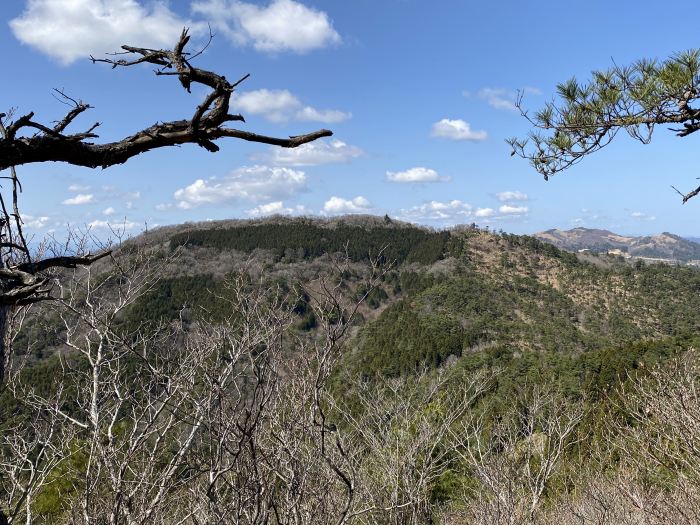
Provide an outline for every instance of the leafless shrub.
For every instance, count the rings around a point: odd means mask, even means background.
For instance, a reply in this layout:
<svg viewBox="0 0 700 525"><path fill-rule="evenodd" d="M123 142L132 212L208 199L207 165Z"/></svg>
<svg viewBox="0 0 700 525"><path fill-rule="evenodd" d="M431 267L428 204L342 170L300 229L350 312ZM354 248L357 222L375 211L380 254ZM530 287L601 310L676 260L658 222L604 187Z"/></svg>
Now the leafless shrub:
<svg viewBox="0 0 700 525"><path fill-rule="evenodd" d="M579 438L576 430L584 415L583 403L568 401L536 386L514 403L513 407L505 414L475 416L466 418L454 432L454 437L460 444L457 450L465 465L477 482L476 486L465 489L464 514L470 523L507 524L535 522L542 509L542 501L554 477L563 463L565 451L575 444Z"/></svg>

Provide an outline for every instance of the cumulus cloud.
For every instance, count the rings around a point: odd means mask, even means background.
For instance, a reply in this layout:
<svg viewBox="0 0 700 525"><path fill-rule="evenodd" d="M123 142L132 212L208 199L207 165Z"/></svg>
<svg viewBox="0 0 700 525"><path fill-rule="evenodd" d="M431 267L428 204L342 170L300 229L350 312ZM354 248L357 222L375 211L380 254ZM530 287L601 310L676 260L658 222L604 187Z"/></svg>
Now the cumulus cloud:
<svg viewBox="0 0 700 525"><path fill-rule="evenodd" d="M470 124L460 119L453 120L445 118L435 123L433 123L431 136L460 141L464 140L475 141L481 141L487 138L487 132L483 130L476 131L472 130Z"/></svg>
<svg viewBox="0 0 700 525"><path fill-rule="evenodd" d="M89 204L95 202L94 194L78 194L61 202L65 205L80 205Z"/></svg>
<svg viewBox="0 0 700 525"><path fill-rule="evenodd" d="M525 206L515 206L506 204L499 207L499 213L506 215L520 215L528 213L529 209Z"/></svg>
<svg viewBox="0 0 700 525"><path fill-rule="evenodd" d="M352 199L344 199L333 195L329 200L324 203L323 212L327 214L359 213L365 212L371 208L370 202L364 196L358 196Z"/></svg>
<svg viewBox="0 0 700 525"><path fill-rule="evenodd" d="M472 206L457 199L448 202L432 201L407 209L402 210L399 215L403 218L414 221L446 221L465 220L472 217Z"/></svg>
<svg viewBox="0 0 700 525"><path fill-rule="evenodd" d="M336 123L344 121L351 117L351 114L337 110L318 110L310 106L306 106L296 113L296 119L302 121L307 121L327 123Z"/></svg>
<svg viewBox="0 0 700 525"><path fill-rule="evenodd" d="M115 208L114 208L110 206L106 208L102 211L103 215L109 216L114 214L116 212Z"/></svg>
<svg viewBox="0 0 700 525"><path fill-rule="evenodd" d="M359 148L355 146L349 145L342 141L338 140L327 141L319 140L294 148L271 147L268 153L254 157L279 166L311 166L327 164L336 164L349 162L353 159L363 155L363 151Z"/></svg>
<svg viewBox="0 0 700 525"><path fill-rule="evenodd" d="M25 10L8 24L18 40L57 60L66 66L78 59L87 59L90 54L98 55L117 50L124 42L147 47L170 48L177 39L183 27L194 25L169 10L165 2L140 2L136 0L28 0Z"/></svg>
<svg viewBox="0 0 700 525"><path fill-rule="evenodd" d="M43 228L47 226L49 222L49 217L45 216L36 216L25 214L22 217L24 226L33 229L39 229Z"/></svg>
<svg viewBox="0 0 700 525"><path fill-rule="evenodd" d="M386 179L391 182L404 183L442 182L448 181L450 177L440 177L438 173L433 169L422 167L415 167L404 171L398 172L386 172Z"/></svg>
<svg viewBox="0 0 700 525"><path fill-rule="evenodd" d="M304 106L298 98L287 90L277 90L261 89L234 94L231 100L233 108L245 114L261 115L272 122L286 122L290 120L311 121L325 123L337 123L351 118L352 114L336 110L318 110L309 106Z"/></svg>
<svg viewBox="0 0 700 525"><path fill-rule="evenodd" d="M257 50L265 52L276 52L289 51L301 53L339 43L341 39L340 35L335 31L329 18L325 12L308 7L301 3L293 0L274 0L266 6L262 6L237 0L198 0L191 5L193 13L206 17L215 29L221 32L238 45L251 45Z"/></svg>
<svg viewBox="0 0 700 525"><path fill-rule="evenodd" d="M90 186L83 185L77 184L71 184L68 188L69 191L74 192L84 192L90 190Z"/></svg>
<svg viewBox="0 0 700 525"><path fill-rule="evenodd" d="M436 222L444 224L454 224L471 222L477 220L488 222L517 219L523 217L529 210L525 207L502 206L497 210L486 207L474 209L471 205L460 200L455 199L450 201L430 201L414 207L401 210L397 215L404 219L415 222Z"/></svg>
<svg viewBox="0 0 700 525"><path fill-rule="evenodd" d="M294 207L285 207L282 201L276 201L265 204L262 204L246 211L248 215L255 217L274 215L293 215L291 214L299 215L311 213L304 205L298 205Z"/></svg>
<svg viewBox="0 0 700 525"><path fill-rule="evenodd" d="M283 200L300 192L306 190L306 177L304 172L281 167L257 166L242 167L221 178L199 179L187 187L179 189L173 194L179 208L188 209L202 205L232 203L242 200L246 200L255 202Z"/></svg>
<svg viewBox="0 0 700 525"><path fill-rule="evenodd" d="M505 192L500 192L496 194L496 199L502 202L513 201L526 201L529 199L528 195L522 192L518 191L503 191Z"/></svg>
<svg viewBox="0 0 700 525"><path fill-rule="evenodd" d="M494 216L496 212L491 208L479 208L474 212L474 216L480 218L486 218Z"/></svg>
<svg viewBox="0 0 700 525"><path fill-rule="evenodd" d="M246 113L264 115L268 120L279 122L289 120L290 116L301 104L299 100L287 90L275 90L261 89L240 93L236 93L232 98L232 103L235 108Z"/></svg>

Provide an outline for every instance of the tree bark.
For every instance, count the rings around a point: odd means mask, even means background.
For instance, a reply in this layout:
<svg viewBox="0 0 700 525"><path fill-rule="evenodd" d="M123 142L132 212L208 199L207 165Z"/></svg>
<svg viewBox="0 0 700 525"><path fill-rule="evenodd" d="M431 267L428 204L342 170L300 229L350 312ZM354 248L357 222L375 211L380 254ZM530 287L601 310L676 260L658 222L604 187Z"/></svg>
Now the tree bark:
<svg viewBox="0 0 700 525"><path fill-rule="evenodd" d="M219 148L211 141L226 137L290 148L294 148L322 137L332 136L332 132L324 129L303 135L286 138L279 138L266 136L235 129L221 127L217 124L193 130L189 121L177 121L162 124L158 124L117 142L99 144L77 141L70 137L37 135L32 137L0 140L0 170L31 163L52 162L65 162L73 165L94 168L104 168L123 163L135 156L154 149L191 143L204 147L209 151L216 152Z"/></svg>
<svg viewBox="0 0 700 525"><path fill-rule="evenodd" d="M8 366L10 354L9 333L9 320L12 306L10 305L0 304L0 393L4 390L6 370ZM4 519L0 510L0 525L3 525L8 522L2 520Z"/></svg>
<svg viewBox="0 0 700 525"><path fill-rule="evenodd" d="M125 55L133 58L103 59L92 58L93 62L104 62L115 68L147 63L157 66L155 73L160 76L176 75L182 86L190 93L193 82L212 89L196 108L191 118L158 123L115 142L100 144L85 141L99 137L94 132L99 123L93 125L83 132L66 134L66 130L79 115L90 109L90 105L72 98L57 90L57 94L72 108L61 121L52 126L33 121L34 113L30 112L5 125L1 119L8 116L0 112L0 123L4 132L0 144L0 170L31 163L60 162L92 168L104 168L123 163L135 156L151 150L191 143L213 152L219 151L219 146L213 142L222 138L231 138L289 148L294 148L332 134L329 130L323 129L305 134L281 138L225 127L225 124L235 121L245 122L243 115L230 113L230 99L235 89L250 76L244 76L236 82L231 83L222 75L192 66L191 62L199 53L192 55L183 50L191 38L185 28L173 50L158 50L122 45L123 52L115 54L121 57Z"/></svg>
<svg viewBox="0 0 700 525"><path fill-rule="evenodd" d="M7 305L0 305L0 393L3 392L5 384L5 371L9 360L8 337L8 321L11 306ZM0 525L9 525L8 518L1 508L0 511Z"/></svg>

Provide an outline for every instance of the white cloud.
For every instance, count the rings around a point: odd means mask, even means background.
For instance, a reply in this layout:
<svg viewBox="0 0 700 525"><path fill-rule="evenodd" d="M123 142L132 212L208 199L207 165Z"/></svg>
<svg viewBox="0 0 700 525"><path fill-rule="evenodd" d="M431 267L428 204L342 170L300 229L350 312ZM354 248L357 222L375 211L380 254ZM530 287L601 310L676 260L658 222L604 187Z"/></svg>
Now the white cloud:
<svg viewBox="0 0 700 525"><path fill-rule="evenodd" d="M172 208L174 204L170 203L161 203L154 206L157 211L166 211Z"/></svg>
<svg viewBox="0 0 700 525"><path fill-rule="evenodd" d="M169 10L165 2L148 2L147 6L136 0L29 0L23 13L8 24L17 39L66 65L78 59L88 59L90 54L97 55L118 50L125 43L144 47L171 48L184 26L193 25Z"/></svg>
<svg viewBox="0 0 700 525"><path fill-rule="evenodd" d="M294 148L271 147L268 154L262 155L255 157L269 162L275 165L288 166L310 166L326 164L346 163L359 156L363 155L363 151L359 148L338 140L329 141L319 140Z"/></svg>
<svg viewBox="0 0 700 525"><path fill-rule="evenodd" d="M274 0L265 7L236 0L199 0L192 3L192 11L207 18L214 28L222 33L238 45L252 44L256 50L267 52L291 51L301 53L339 43L341 39L340 35L334 30L331 21L325 12L311 8L293 0Z"/></svg>
<svg viewBox="0 0 700 525"><path fill-rule="evenodd" d="M401 210L397 215L406 220L416 222L436 222L444 224L462 224L478 220L487 223L517 219L525 215L529 209L525 207L516 207L505 205L496 210L492 208L475 208L467 203L457 199L449 201L432 201L410 208Z"/></svg>
<svg viewBox="0 0 700 525"><path fill-rule="evenodd" d="M78 194L71 198L65 199L67 200L62 201L62 204L67 205L82 205L91 203L95 202L94 195L92 194Z"/></svg>
<svg viewBox="0 0 700 525"><path fill-rule="evenodd" d="M301 104L299 100L287 90L275 90L262 89L233 94L232 103L236 109L246 113L264 115L267 119L277 122L282 122L288 120L293 113Z"/></svg>
<svg viewBox="0 0 700 525"><path fill-rule="evenodd" d="M513 201L526 201L529 199L528 195L522 192L518 191L503 191L505 192L500 192L496 194L496 199L502 202Z"/></svg>
<svg viewBox="0 0 700 525"><path fill-rule="evenodd" d="M477 93L478 97L486 100L489 105L497 109L517 111L516 103L517 93L510 90L499 88L483 88Z"/></svg>
<svg viewBox="0 0 700 525"><path fill-rule="evenodd" d="M454 224L472 222L476 220L487 223L498 221L512 220L522 218L529 210L525 207L502 206L497 210L487 207L474 209L471 205L460 200L455 199L450 201L430 201L414 207L402 210L396 215L406 220L416 222L436 222L444 224Z"/></svg>
<svg viewBox="0 0 700 525"><path fill-rule="evenodd" d="M639 220L653 221L657 218L653 215L651 215L646 213L640 212L632 212L631 215L632 218Z"/></svg>
<svg viewBox="0 0 700 525"><path fill-rule="evenodd" d="M401 211L399 216L413 221L456 221L465 220L472 217L472 206L459 200L453 200L448 202L432 201L407 209Z"/></svg>
<svg viewBox="0 0 700 525"><path fill-rule="evenodd" d="M440 177L438 173L433 169L422 167L415 167L404 171L398 172L386 172L386 179L391 182L404 183L440 182L449 181L449 177Z"/></svg>
<svg viewBox="0 0 700 525"><path fill-rule="evenodd" d="M207 180L199 179L187 187L179 189L174 193L174 197L178 203L178 208L187 209L206 204L220 204L242 200L248 200L254 202L280 200L293 196L306 189L306 177L304 172L280 167L257 166L242 167L219 179L211 178Z"/></svg>
<svg viewBox="0 0 700 525"><path fill-rule="evenodd" d="M352 117L352 114L336 110L318 110L310 106L306 106L296 113L296 119L302 121L309 121L327 123L335 123L342 122Z"/></svg>
<svg viewBox="0 0 700 525"><path fill-rule="evenodd" d="M516 103L519 91L501 88L491 88L487 87L477 91L477 96L482 99L486 100L489 105L497 109L517 111ZM521 94L539 95L543 94L540 89L533 87L526 87L520 90ZM470 93L467 91L463 91L464 97L469 97Z"/></svg>
<svg viewBox="0 0 700 525"><path fill-rule="evenodd" d="M117 221L95 220L89 223L88 222L88 227L92 229L109 230L117 232L122 231L130 231L140 226L140 224L125 219L121 221Z"/></svg>
<svg viewBox="0 0 700 525"><path fill-rule="evenodd" d="M276 201L265 204L262 204L246 211L248 215L256 217L260 216L277 215L290 215L294 214L298 215L305 214L309 214L310 212L307 208L302 205L298 205L293 208L285 207L282 201Z"/></svg>
<svg viewBox="0 0 700 525"><path fill-rule="evenodd" d="M74 192L84 192L90 190L90 186L83 185L77 184L71 184L68 188L69 191Z"/></svg>
<svg viewBox="0 0 700 525"><path fill-rule="evenodd" d="M491 208L479 208L474 212L474 216L480 218L486 218L491 217L495 215L495 211Z"/></svg>
<svg viewBox="0 0 700 525"><path fill-rule="evenodd" d="M528 213L529 209L525 206L514 206L505 204L499 207L499 213L506 215L519 215Z"/></svg>
<svg viewBox="0 0 700 525"><path fill-rule="evenodd" d="M110 206L110 207L105 208L102 213L107 216L113 215L116 211L115 208L114 208Z"/></svg>
<svg viewBox="0 0 700 525"><path fill-rule="evenodd" d="M324 110L318 110L309 106L303 106L300 100L288 90L275 90L261 89L234 94L231 100L233 108L245 114L261 115L273 122L286 122L290 120L307 121L326 123L339 123L352 117L351 113L328 109Z"/></svg>
<svg viewBox="0 0 700 525"><path fill-rule="evenodd" d="M262 204L254 208L246 211L249 215L258 216L285 213L285 212L290 213L294 211L289 208L285 208L282 201L276 201L265 204Z"/></svg>
<svg viewBox="0 0 700 525"><path fill-rule="evenodd" d="M453 120L445 118L437 122L432 125L432 131L431 135L434 137L446 138L452 140L462 140L481 141L487 138L487 132L483 130L475 131L471 129L470 124L460 119Z"/></svg>
<svg viewBox="0 0 700 525"><path fill-rule="evenodd" d="M332 196L329 200L324 203L323 211L328 214L358 213L365 212L370 209L371 205L369 201L364 196L358 196L349 200L334 196Z"/></svg>
<svg viewBox="0 0 700 525"><path fill-rule="evenodd" d="M46 227L49 221L49 217L45 216L36 216L25 214L22 216L23 224L26 227L36 229L40 229Z"/></svg>

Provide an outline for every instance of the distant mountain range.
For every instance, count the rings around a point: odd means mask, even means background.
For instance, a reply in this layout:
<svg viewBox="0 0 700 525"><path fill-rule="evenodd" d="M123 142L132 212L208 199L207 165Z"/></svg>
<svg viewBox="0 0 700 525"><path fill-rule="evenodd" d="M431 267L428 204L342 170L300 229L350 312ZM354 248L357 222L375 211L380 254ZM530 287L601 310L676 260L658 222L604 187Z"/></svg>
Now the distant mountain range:
<svg viewBox="0 0 700 525"><path fill-rule="evenodd" d="M570 230L551 229L546 231L534 234L536 238L554 245L559 248L570 251L590 250L592 252L604 253L619 250L620 254L626 254L631 257L642 258L662 259L685 262L700 260L700 243L666 232L657 235L636 237L620 235L607 230L582 228L575 228Z"/></svg>

